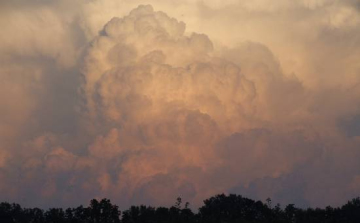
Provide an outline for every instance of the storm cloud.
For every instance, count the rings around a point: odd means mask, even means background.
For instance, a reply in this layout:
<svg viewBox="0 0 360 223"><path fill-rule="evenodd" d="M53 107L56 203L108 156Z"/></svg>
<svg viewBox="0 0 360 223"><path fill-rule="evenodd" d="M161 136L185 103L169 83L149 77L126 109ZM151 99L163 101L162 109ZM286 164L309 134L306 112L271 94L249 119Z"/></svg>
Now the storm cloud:
<svg viewBox="0 0 360 223"><path fill-rule="evenodd" d="M220 193L237 192L256 199L272 198L274 202L291 203L301 206L339 205L360 193L359 87L359 18L357 1L284 1L273 2L264 0L252 1L150 1L151 5L138 1L80 1L76 3L65 1L47 1L2 3L0 21L4 35L0 35L0 199L22 203L26 206L63 206L84 204L93 198L108 197L123 208L135 204L170 205L179 196L196 207L207 197Z"/></svg>

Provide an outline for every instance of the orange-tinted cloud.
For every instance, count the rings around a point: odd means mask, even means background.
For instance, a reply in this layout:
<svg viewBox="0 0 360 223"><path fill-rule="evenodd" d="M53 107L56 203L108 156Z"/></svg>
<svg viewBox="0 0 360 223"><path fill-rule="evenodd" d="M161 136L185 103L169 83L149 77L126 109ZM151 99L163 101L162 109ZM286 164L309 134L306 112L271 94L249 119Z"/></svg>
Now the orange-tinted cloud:
<svg viewBox="0 0 360 223"><path fill-rule="evenodd" d="M358 193L359 163L358 102L358 68L356 64L358 42L352 35L360 25L353 1L344 1L339 9L334 7L333 1L281 1L275 4L269 1L231 1L221 5L219 1L197 2L153 1L155 7L144 5L132 8L142 1L132 3L109 1L82 2L75 4L65 0L60 2L38 3L37 7L19 3L22 7L15 9L15 5L6 4L7 12L0 20L8 34L0 38L0 58L6 59L1 63L0 154L0 198L39 206L64 205L77 205L95 197L109 197L122 207L142 203L168 205L179 195L196 206L205 198L221 192L236 192L262 199L272 197L274 201L295 203L301 205L337 205ZM172 9L174 4L190 15L179 15ZM22 35L18 35L19 27L27 27ZM191 33L197 29L210 34ZM28 21L24 16L37 14ZM168 9L169 15L156 9ZM309 28L316 31L308 36ZM348 41L338 41L342 36ZM110 7L118 4L124 7ZM12 18L9 24L5 18Z"/></svg>

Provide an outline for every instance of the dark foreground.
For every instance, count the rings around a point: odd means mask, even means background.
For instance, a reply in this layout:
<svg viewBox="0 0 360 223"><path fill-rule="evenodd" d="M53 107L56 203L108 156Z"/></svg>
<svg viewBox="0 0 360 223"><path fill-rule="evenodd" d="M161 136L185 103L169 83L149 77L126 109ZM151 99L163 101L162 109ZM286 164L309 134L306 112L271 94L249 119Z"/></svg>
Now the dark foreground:
<svg viewBox="0 0 360 223"><path fill-rule="evenodd" d="M325 209L315 208L304 209L296 208L292 203L283 208L278 205L272 207L270 198L267 200L266 204L260 201L256 201L237 195L231 195L227 196L222 194L211 198L204 201L204 205L200 207L197 213L192 212L187 203L183 206L180 198L178 198L176 204L170 208L162 207L140 206L133 206L122 212L106 198L99 201L93 199L88 207L66 208L68 209L54 208L45 211L37 208L23 208L18 204L0 203L0 222L3 223L72 223L181 223L360 223L360 198L353 199L346 204L339 208L327 207Z"/></svg>

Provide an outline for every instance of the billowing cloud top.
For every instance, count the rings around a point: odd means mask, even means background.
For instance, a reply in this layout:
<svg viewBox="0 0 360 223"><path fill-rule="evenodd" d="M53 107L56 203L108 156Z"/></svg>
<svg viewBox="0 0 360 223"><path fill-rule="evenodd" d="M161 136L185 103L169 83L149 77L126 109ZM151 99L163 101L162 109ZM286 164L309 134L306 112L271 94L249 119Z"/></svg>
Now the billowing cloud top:
<svg viewBox="0 0 360 223"><path fill-rule="evenodd" d="M309 206L338 205L360 193L360 155L359 64L359 34L360 20L357 1L336 1L332 0L312 1L229 1L224 4L217 1L152 1L150 5L141 5L142 1L118 1L106 0L71 2L73 1L50 1L2 3L0 21L4 34L0 38L0 101L0 199L40 207L76 205L87 203L90 198L109 197L122 207L138 204L170 205L179 196L196 206L205 198L217 193L234 192L257 199L271 198L276 202Z"/></svg>

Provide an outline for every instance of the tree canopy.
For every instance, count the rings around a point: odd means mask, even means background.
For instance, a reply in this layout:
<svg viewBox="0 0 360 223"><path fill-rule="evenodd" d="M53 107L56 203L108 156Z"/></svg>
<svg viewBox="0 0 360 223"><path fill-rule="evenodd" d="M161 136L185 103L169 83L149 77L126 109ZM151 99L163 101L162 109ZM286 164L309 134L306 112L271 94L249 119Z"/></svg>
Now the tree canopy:
<svg viewBox="0 0 360 223"><path fill-rule="evenodd" d="M132 206L128 209L121 212L117 206L111 203L109 199L103 199L99 201L95 199L91 200L88 207L81 206L74 208L51 208L47 210L43 210L38 208L22 208L19 204L4 202L0 203L0 222L3 223L356 223L360 222L360 198L358 197L351 200L341 207L311 208L304 209L298 208L293 204L288 204L282 209L279 204L272 207L271 203L271 199L267 199L265 203L233 194L228 195L220 194L205 200L203 204L195 214L189 207L188 201L183 206L181 198L177 198L176 203L170 207L155 207L142 205L138 206Z"/></svg>

